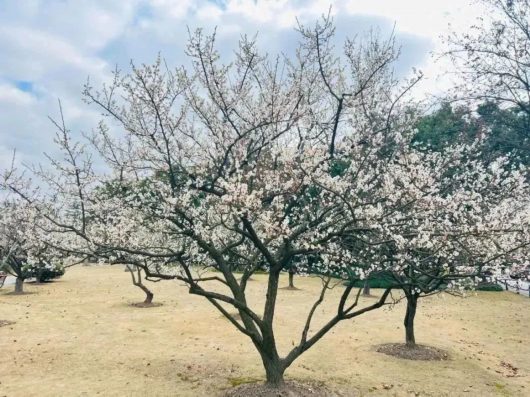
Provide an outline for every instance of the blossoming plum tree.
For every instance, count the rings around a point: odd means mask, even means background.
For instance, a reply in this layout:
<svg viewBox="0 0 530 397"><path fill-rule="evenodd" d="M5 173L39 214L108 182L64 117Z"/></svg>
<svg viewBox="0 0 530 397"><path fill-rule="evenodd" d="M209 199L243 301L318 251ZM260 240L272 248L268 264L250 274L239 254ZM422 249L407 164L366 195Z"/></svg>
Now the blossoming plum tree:
<svg viewBox="0 0 530 397"><path fill-rule="evenodd" d="M503 108L513 107L521 118L528 118L530 111L528 95L530 91L530 79L527 72L530 56L528 49L528 43L530 39L530 2L526 0L513 1L509 0L480 0L476 2L483 5L485 14L479 16L471 28L461 32L451 31L446 38L447 49L442 55L446 56L454 65L456 73L459 78L458 83L454 88L454 100L465 100L478 104L490 101L497 104ZM529 139L527 130L522 132L523 138ZM519 152L519 147L512 147L514 152ZM522 156L527 148L522 148Z"/></svg>
<svg viewBox="0 0 530 397"><path fill-rule="evenodd" d="M467 218L466 204L480 202L483 196L501 197L505 189L488 189L488 181L480 178L476 185L456 184L447 196L448 172L454 165L454 156L421 152L410 145L414 120L408 109L410 105L409 91L421 78L421 73L401 82L393 75L392 64L399 54L392 39L382 41L374 30L358 41L346 40L344 47L345 63L335 56L332 44L334 28L328 16L313 28L298 27L303 40L295 56L272 59L259 53L255 40L242 37L233 64L222 65L215 47L215 36L206 36L199 30L190 35L187 51L193 70L163 68L161 58L152 66L132 67L132 73L122 78L117 69L112 83L97 92L87 83L84 94L87 102L103 110L104 115L121 126L121 135L113 134L103 120L89 139L111 172L96 177L88 161L80 164L72 154L66 168L58 166L59 173L71 182L69 191L52 188L51 200L55 206L76 204L81 213L69 218L66 210L45 218L55 226L44 238L47 244L77 257L94 256L116 263L134 264L143 270L147 278L179 280L187 285L190 293L206 298L243 334L250 338L263 362L268 387L282 387L285 370L340 322L392 303L390 287L373 304L360 306L360 291L353 293L353 282L343 290L334 314L313 332L313 319L332 284L330 274L348 274L353 264L373 253L374 246L390 245L400 248L390 261L375 260L371 265L354 268L361 278L389 267L403 273L410 258L403 251L405 246L435 245L457 230L466 243L485 248L480 239L505 213L486 212L497 220L483 219L480 211ZM323 288L308 312L298 342L284 356L278 351L274 325L281 271L295 259L299 272L308 272L316 258ZM246 295L247 281L260 265L269 270L263 309L251 306ZM149 178L148 191L133 189L118 195L98 195L94 186L117 180L124 185ZM15 177L3 183L38 208ZM453 246L443 245L435 254L454 258ZM445 230L439 224L452 209L456 213ZM475 240L469 235L471 228L482 224ZM234 269L244 269L241 279L236 279ZM229 313L235 307L241 319Z"/></svg>
<svg viewBox="0 0 530 397"><path fill-rule="evenodd" d="M528 171L524 167L508 170L510 159L500 158L487 166L476 160L464 162L468 170L462 169L462 151L476 151L477 147L462 147L457 150L449 150L440 156L430 153L425 157L421 151L408 158L408 167L417 162L410 170L411 180L406 175L393 182L399 186L407 181L420 189L416 197L405 197L403 189L400 194L406 200L397 202L399 210L395 209L390 201L385 201L377 228L367 228L363 236L350 236L356 245L356 262L374 266L372 277L376 276L395 288L403 291L407 300L407 309L405 318L406 342L408 346L415 347L414 322L418 299L443 291L462 294L464 289L472 288L475 281L484 275L485 271L497 268L507 260L513 260L523 255L528 246L529 217L527 196L528 188ZM422 168L421 164L427 164L424 176L431 175L427 179L415 173ZM449 178L446 171L452 171ZM461 168L457 173L454 168Z"/></svg>
<svg viewBox="0 0 530 397"><path fill-rule="evenodd" d="M24 201L7 197L1 202L0 217L0 247L1 269L16 278L14 294L24 294L24 281L35 275L27 269L31 266L36 269L50 269L55 268L55 262L59 253L45 243L42 237L42 217L34 208ZM44 207L40 209L44 211Z"/></svg>

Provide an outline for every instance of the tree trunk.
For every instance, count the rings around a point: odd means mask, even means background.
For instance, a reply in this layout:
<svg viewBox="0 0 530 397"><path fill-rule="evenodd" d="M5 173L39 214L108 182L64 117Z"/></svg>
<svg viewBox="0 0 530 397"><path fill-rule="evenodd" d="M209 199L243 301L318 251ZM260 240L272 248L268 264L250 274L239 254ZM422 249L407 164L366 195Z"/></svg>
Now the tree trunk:
<svg viewBox="0 0 530 397"><path fill-rule="evenodd" d="M366 296L370 296L370 285L368 280L366 280L364 284L363 289L362 295Z"/></svg>
<svg viewBox="0 0 530 397"><path fill-rule="evenodd" d="M36 272L35 277L35 282L38 284L42 283L42 276L43 270L39 268Z"/></svg>
<svg viewBox="0 0 530 397"><path fill-rule="evenodd" d="M406 342L407 346L411 347L415 347L416 345L414 331L414 320L416 312L417 306L418 297L415 295L407 295L407 309L404 324L406 332Z"/></svg>
<svg viewBox="0 0 530 397"><path fill-rule="evenodd" d="M24 292L23 289L23 285L24 281L22 278L18 277L17 276L15 284L15 288L14 293L17 294L21 294Z"/></svg>
<svg viewBox="0 0 530 397"><path fill-rule="evenodd" d="M270 271L269 276L268 286L261 330L262 336L262 342L256 346L261 356L266 373L266 381L265 386L276 389L283 387L284 383L284 373L286 368L283 364L280 358L277 350L273 326L274 314L276 303L280 271Z"/></svg>
<svg viewBox="0 0 530 397"><path fill-rule="evenodd" d="M151 304L153 300L154 296L154 295L140 280L136 282L133 282L133 284L142 290L146 295L146 297L144 301L144 304Z"/></svg>
<svg viewBox="0 0 530 397"><path fill-rule="evenodd" d="M152 304L153 298L154 298L154 294L143 284L141 274L142 270L140 267L134 266L134 270L133 267L127 264L126 267L126 271L130 271L132 279L133 285L134 285L141 289L146 295L146 297L144 301L144 304ZM134 271L138 272L137 273L137 280L134 274Z"/></svg>
<svg viewBox="0 0 530 397"><path fill-rule="evenodd" d="M154 295L153 293L146 288L145 287L144 291L146 294L146 299L144 301L145 304L152 304L153 299Z"/></svg>
<svg viewBox="0 0 530 397"><path fill-rule="evenodd" d="M280 388L284 386L284 374L285 370L283 367L279 358L274 360L268 359L262 356L264 366L266 373L266 380L265 385L270 388L274 388L276 389Z"/></svg>
<svg viewBox="0 0 530 397"><path fill-rule="evenodd" d="M294 274L293 272L289 272L289 287L291 288L295 288L294 285Z"/></svg>

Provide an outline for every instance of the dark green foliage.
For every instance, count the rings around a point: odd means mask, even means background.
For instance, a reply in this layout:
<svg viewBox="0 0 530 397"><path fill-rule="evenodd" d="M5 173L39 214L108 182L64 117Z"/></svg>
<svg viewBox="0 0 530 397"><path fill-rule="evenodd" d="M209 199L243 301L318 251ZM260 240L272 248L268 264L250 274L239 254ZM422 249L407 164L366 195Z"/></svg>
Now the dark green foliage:
<svg viewBox="0 0 530 397"><path fill-rule="evenodd" d="M372 274L367 280L365 279L362 280L356 277L351 281L344 283L347 287L353 281L354 287L361 288L365 286L365 282L368 281L369 287L372 288L384 288L382 289L390 288L394 288L398 287L398 283L393 279L391 275L378 273L379 274Z"/></svg>
<svg viewBox="0 0 530 397"><path fill-rule="evenodd" d="M428 146L429 150L440 151L446 146L450 146L458 142L474 140L480 131L480 123L475 119L470 116L471 112L468 108L461 106L453 108L449 103L444 103L440 109L429 115L422 117L416 126L418 132L413 138L412 143L420 143Z"/></svg>
<svg viewBox="0 0 530 397"><path fill-rule="evenodd" d="M481 124L487 129L488 133L486 141L486 154L490 157L485 159L490 161L499 156L504 155L511 155L517 161L527 165L530 164L530 121L527 113L523 112L517 107L502 109L496 104L492 102L488 102L478 107L477 111Z"/></svg>
<svg viewBox="0 0 530 397"><path fill-rule="evenodd" d="M43 265L26 265L25 270L26 278L35 278L39 282L44 282L48 281L62 277L65 273L65 267L61 264L56 264L48 267Z"/></svg>
<svg viewBox="0 0 530 397"><path fill-rule="evenodd" d="M504 291L503 287L500 285L493 283L489 283L485 284L479 285L475 288L475 290L480 291L501 292Z"/></svg>
<svg viewBox="0 0 530 397"><path fill-rule="evenodd" d="M448 103L444 103L438 110L421 118L416 125L417 132L411 142L424 150L442 151L445 147L460 143L470 143L479 138L484 138L482 147L481 160L487 163L494 161L497 157L509 155L512 159L512 163L530 164L530 120L528 114L521 111L519 107L502 108L494 102L485 102L477 107L476 111L464 106L452 106Z"/></svg>
<svg viewBox="0 0 530 397"><path fill-rule="evenodd" d="M370 288L375 288L375 289L379 288L384 289L394 287L397 285L392 281L380 278L369 279L368 282ZM354 283L354 287L360 288L364 287L365 283L365 280L358 280L353 282ZM349 281L345 285L349 285Z"/></svg>
<svg viewBox="0 0 530 397"><path fill-rule="evenodd" d="M335 160L332 165L330 171L331 176L335 177L336 176L341 175L343 174L345 170L347 170L350 165L350 162L343 159L335 159Z"/></svg>

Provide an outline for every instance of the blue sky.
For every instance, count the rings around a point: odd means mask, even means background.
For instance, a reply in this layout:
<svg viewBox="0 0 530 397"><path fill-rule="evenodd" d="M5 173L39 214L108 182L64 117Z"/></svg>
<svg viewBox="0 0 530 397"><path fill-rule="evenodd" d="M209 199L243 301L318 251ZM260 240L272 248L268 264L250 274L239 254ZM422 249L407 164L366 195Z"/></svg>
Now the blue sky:
<svg viewBox="0 0 530 397"><path fill-rule="evenodd" d="M185 63L184 51L188 29L203 27L208 34L217 26L218 47L223 57L228 61L240 35L258 33L259 46L269 53L291 52L297 43L296 18L309 24L328 11L330 4L336 21L339 47L342 38L360 33L372 26L379 27L383 34L389 34L395 23L397 42L404 48L397 70L404 76L414 67L424 70L427 78L421 90L430 91L441 88L437 77L444 65L435 62L429 53L439 50L439 36L446 33L448 22L458 28L471 23L481 10L464 0L427 1L423 0L140 0L0 0L0 51L2 58L0 65L0 168L5 168L10 161L13 150L17 149L18 163L35 164L43 160L43 151L54 154L53 142L54 130L47 116L58 117L57 99L61 100L69 128L76 133L96 127L100 114L82 102L81 91L89 75L93 87L99 87L109 79L116 64L127 72L131 58L137 63L152 63L159 51L172 67Z"/></svg>

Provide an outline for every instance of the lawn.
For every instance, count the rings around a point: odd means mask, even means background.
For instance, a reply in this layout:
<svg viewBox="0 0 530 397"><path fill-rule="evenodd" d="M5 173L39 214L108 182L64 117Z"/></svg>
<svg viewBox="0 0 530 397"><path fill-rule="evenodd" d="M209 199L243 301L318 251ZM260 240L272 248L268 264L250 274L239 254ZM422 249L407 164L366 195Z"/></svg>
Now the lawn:
<svg viewBox="0 0 530 397"><path fill-rule="evenodd" d="M177 282L150 283L161 308L131 308L128 303L143 300L142 292L133 286L123 267L72 267L61 280L45 285L26 284L27 295L17 296L7 294L13 287L0 289L0 319L16 322L0 328L0 396L180 396L214 396L222 390L243 382L263 380L264 375L258 354L247 337L243 336L204 299L188 294L186 288ZM325 384L340 396L464 396L530 395L530 299L511 293L482 292L464 299L432 297L420 300L417 318L417 342L448 350L451 360L436 362L408 361L374 352L374 345L404 341L403 320L405 305L378 310L341 324L286 370L287 378ZM299 291L280 290L275 327L283 354L299 340L305 316L317 295L321 280L313 278L295 278ZM337 286L327 297L318 316L320 323L332 316L343 286ZM261 307L260 298L264 296L266 275L255 275L248 294L254 307ZM281 281L287 285L287 275Z"/></svg>

